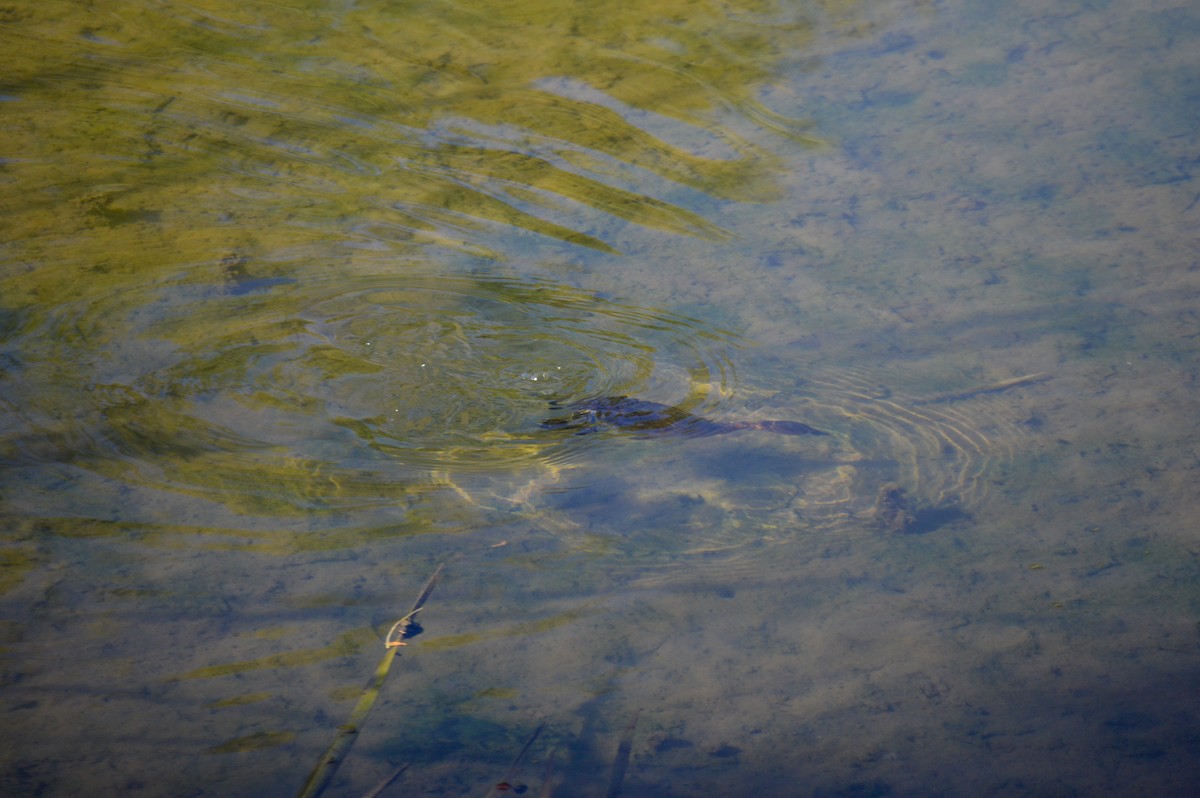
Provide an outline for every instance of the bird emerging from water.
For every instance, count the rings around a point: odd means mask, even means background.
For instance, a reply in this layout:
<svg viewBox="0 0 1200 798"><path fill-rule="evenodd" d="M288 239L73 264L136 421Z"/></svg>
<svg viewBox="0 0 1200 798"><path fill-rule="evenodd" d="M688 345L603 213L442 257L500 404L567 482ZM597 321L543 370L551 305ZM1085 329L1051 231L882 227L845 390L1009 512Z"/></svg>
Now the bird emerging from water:
<svg viewBox="0 0 1200 798"><path fill-rule="evenodd" d="M828 433L801 422L772 420L720 422L694 415L679 407L622 396L614 396L591 399L565 405L555 401L550 402L553 409L565 411L568 415L544 420L540 425L545 430L573 430L576 435L590 434L608 426L628 432L638 437L676 436L683 437L703 437L723 434L744 430L757 430L787 435L828 435Z"/></svg>

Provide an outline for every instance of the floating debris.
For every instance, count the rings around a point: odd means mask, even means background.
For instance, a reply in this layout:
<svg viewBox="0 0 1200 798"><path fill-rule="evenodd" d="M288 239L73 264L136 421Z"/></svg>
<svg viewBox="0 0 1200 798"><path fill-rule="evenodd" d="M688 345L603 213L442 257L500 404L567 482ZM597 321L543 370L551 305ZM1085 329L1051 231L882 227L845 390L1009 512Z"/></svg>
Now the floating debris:
<svg viewBox="0 0 1200 798"><path fill-rule="evenodd" d="M394 624L385 637L385 647L390 649L399 646L408 645L404 640L409 629L413 624L416 613L420 611L436 586L444 570L445 564L440 564L426 583L409 612Z"/></svg>

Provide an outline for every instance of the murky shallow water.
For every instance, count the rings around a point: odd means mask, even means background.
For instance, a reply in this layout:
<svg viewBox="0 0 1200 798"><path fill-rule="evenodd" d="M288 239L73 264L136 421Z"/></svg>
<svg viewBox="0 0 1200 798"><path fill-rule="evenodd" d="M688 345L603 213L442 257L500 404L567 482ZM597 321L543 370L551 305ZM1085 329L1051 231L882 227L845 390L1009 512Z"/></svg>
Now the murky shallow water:
<svg viewBox="0 0 1200 798"><path fill-rule="evenodd" d="M3 254L0 290L0 597L5 712L0 759L5 794L298 795L385 653L381 639L441 562L447 569L327 793L364 794L402 763L410 766L386 794L481 795L506 780L541 795L688 794L878 795L1181 794L1196 780L1200 598L1194 524L1197 253L1194 167L1200 17L1183 5L921 3L496 5L16 3L2 10ZM539 423L574 401L627 394L721 422L779 420L806 422L829 436L787 436L749 429L711 437L544 430Z"/></svg>

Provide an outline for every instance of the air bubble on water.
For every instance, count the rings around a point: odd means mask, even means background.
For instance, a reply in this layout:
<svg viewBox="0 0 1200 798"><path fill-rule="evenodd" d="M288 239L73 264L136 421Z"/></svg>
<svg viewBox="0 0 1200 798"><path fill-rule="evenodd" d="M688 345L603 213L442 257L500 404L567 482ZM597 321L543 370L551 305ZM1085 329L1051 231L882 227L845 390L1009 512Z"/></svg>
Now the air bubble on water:
<svg viewBox="0 0 1200 798"><path fill-rule="evenodd" d="M513 379L521 381L536 382L543 382L561 378L562 375L555 373L563 371L564 366L560 365L551 366L549 365L543 366L535 370L529 368L529 364L513 364L512 371ZM505 371L509 371L506 367Z"/></svg>

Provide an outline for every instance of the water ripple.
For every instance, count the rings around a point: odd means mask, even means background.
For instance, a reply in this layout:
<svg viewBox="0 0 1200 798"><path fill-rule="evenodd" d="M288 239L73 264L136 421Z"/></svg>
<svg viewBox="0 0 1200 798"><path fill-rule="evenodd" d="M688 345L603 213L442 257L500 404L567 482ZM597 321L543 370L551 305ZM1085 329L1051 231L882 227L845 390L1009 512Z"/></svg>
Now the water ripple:
<svg viewBox="0 0 1200 798"><path fill-rule="evenodd" d="M303 507L391 502L405 487L468 472L504 473L527 467L560 465L584 454L586 442L540 429L551 403L599 396L656 393L669 400L710 407L732 391L731 335L684 316L604 299L548 280L496 274L452 275L413 272L235 282L176 281L61 306L30 334L26 351L41 362L21 374L21 415L39 443L24 446L24 458L64 460L222 501L260 495L266 503ZM81 352L77 344L86 339L105 346ZM105 337L104 329L128 330L128 337Z"/></svg>

